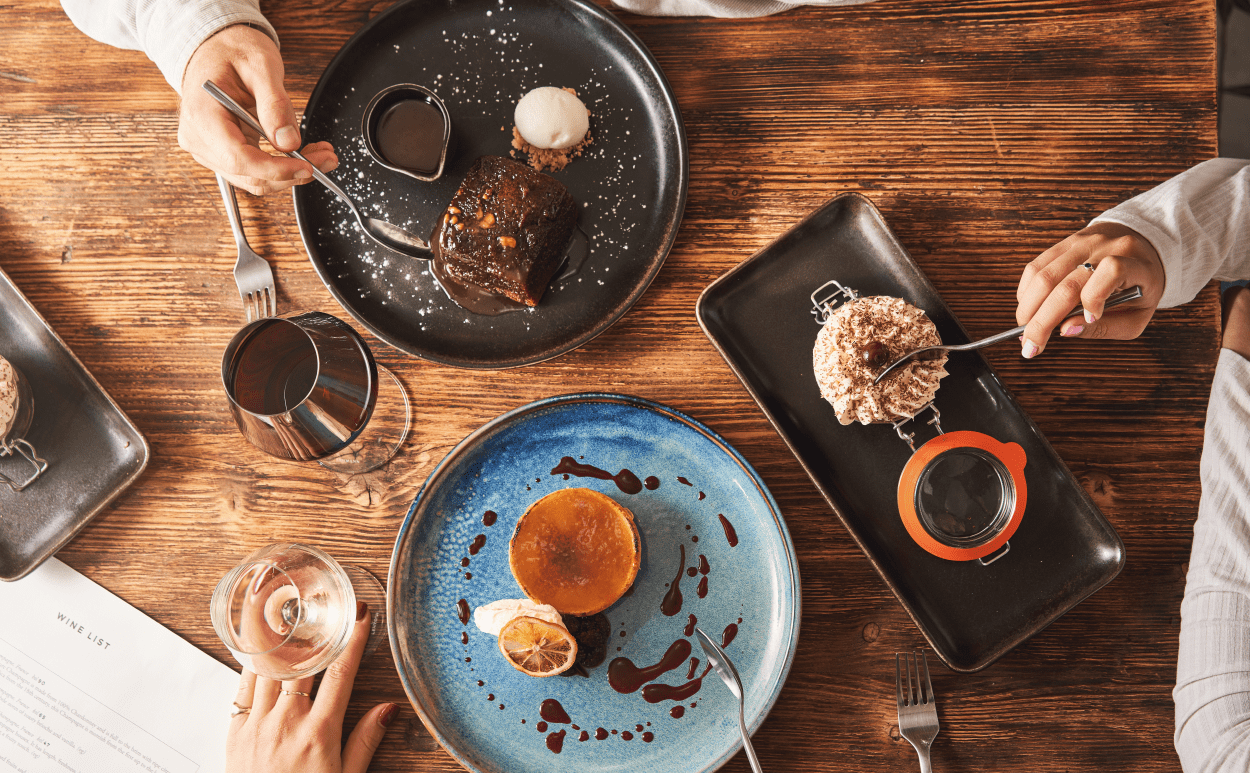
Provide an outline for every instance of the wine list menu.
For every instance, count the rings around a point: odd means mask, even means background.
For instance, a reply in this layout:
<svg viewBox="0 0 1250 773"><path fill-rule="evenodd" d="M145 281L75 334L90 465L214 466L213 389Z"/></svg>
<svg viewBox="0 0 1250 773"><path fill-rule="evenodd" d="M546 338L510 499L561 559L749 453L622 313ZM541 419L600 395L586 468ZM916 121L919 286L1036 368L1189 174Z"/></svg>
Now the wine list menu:
<svg viewBox="0 0 1250 773"><path fill-rule="evenodd" d="M239 675L54 557L20 581L0 584L0 745L0 773L221 773L225 769L224 749L231 705L238 685Z"/></svg>

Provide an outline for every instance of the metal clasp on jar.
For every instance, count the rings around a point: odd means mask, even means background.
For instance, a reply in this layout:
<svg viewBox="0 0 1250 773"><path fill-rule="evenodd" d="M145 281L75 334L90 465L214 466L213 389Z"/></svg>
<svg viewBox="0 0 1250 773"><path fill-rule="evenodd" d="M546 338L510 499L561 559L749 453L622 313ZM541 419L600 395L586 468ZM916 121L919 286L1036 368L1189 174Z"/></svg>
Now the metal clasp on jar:
<svg viewBox="0 0 1250 773"><path fill-rule="evenodd" d="M28 461L34 469L33 475L22 481L18 481L0 472L0 479L9 486L12 491L19 492L35 481L48 467L48 462L38 456L33 446L24 439L19 438L11 441L0 442L0 457L5 457L15 454L20 455Z"/></svg>
<svg viewBox="0 0 1250 773"><path fill-rule="evenodd" d="M835 280L831 280L821 286L810 295L813 307L810 311L821 325L826 323L830 316L839 305L859 299L859 292L843 285Z"/></svg>
<svg viewBox="0 0 1250 773"><path fill-rule="evenodd" d="M891 424L900 438L906 442L913 454L917 451L914 442L916 432L904 432L903 427L909 422L918 421L922 413L927 410L931 411L933 415L926 423L934 427L939 435L944 434L940 421L940 413L933 401L916 411L912 417L905 417L896 421Z"/></svg>

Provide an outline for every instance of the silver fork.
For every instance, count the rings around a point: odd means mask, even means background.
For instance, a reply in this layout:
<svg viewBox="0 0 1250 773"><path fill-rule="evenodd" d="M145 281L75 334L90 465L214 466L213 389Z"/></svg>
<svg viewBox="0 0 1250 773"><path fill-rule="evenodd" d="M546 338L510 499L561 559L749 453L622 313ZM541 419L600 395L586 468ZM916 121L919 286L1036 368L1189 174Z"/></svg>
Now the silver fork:
<svg viewBox="0 0 1250 773"><path fill-rule="evenodd" d="M924 652L896 654L896 675L899 733L916 749L920 762L921 773L931 773L930 748L939 731L939 726L935 701ZM923 668L923 684L921 680L921 668Z"/></svg>
<svg viewBox="0 0 1250 773"><path fill-rule="evenodd" d="M217 179L238 249L238 256L234 269L234 275L248 321L276 315L276 302L274 277L270 265L249 246L244 233L236 196L233 187L218 173Z"/></svg>

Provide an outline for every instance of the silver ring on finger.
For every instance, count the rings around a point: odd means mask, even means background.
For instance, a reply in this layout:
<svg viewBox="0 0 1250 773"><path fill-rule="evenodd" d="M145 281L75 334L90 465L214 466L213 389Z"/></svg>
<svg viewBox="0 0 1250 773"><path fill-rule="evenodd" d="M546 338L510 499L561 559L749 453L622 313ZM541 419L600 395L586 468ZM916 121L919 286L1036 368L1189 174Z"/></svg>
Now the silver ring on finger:
<svg viewBox="0 0 1250 773"><path fill-rule="evenodd" d="M1091 273L1095 272L1096 267L1092 262L1088 262L1082 263L1080 267L1086 270Z"/></svg>
<svg viewBox="0 0 1250 773"><path fill-rule="evenodd" d="M297 695L311 698L310 694L306 692L282 689L279 694L288 695Z"/></svg>
<svg viewBox="0 0 1250 773"><path fill-rule="evenodd" d="M233 701L230 713L231 718L241 715L249 714L251 710L251 706L245 706L241 705Z"/></svg>

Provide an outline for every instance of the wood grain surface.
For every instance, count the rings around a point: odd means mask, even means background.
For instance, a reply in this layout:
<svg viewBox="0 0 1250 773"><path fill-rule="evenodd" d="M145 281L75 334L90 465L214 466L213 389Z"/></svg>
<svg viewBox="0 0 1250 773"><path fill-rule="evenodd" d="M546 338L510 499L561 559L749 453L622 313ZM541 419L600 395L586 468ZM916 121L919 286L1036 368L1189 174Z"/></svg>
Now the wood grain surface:
<svg viewBox="0 0 1250 773"><path fill-rule="evenodd" d="M693 310L700 290L838 192L859 191L870 197L973 336L1013 326L1016 282L1025 262L1105 209L1216 153L1213 6L1210 0L885 0L847 8L804 8L757 20L618 17L650 47L676 91L690 146L690 196L678 239L656 281L624 319L582 349L533 367L485 374L432 365L374 342L379 361L396 371L417 398L413 434L399 457L380 472L345 478L268 458L242 441L228 413L219 377L220 352L242 320L233 278L234 244L212 175L176 146L177 97L141 53L113 49L83 36L51 0L0 4L0 264L149 439L153 457L145 475L59 554L62 559L223 662L230 658L210 626L206 604L215 582L241 555L275 540L307 541L384 576L397 528L427 474L462 437L504 411L545 396L594 389L634 394L674 406L721 432L759 471L782 508L798 552L803 585L802 635L789 681L754 742L766 771L914 770L917 759L896 728L892 654L924 645L923 639L698 326ZM1184 575L1199 493L1198 470L1205 406L1218 348L1218 298L1211 287L1186 307L1165 311L1133 342L1063 341L1028 363L1009 345L985 353L1124 539L1128 564L1119 578L1034 638L978 674L933 673L943 728L932 753L938 771L1174 771L1172 689ZM336 50L388 1L294 0L263 7L281 35L289 90L300 107ZM306 262L288 196L239 197L251 245L275 266L280 307L341 312ZM405 704L371 769L378 772L459 770L413 717L388 652L361 673L348 722L378 700ZM724 770L749 770L740 754Z"/></svg>

